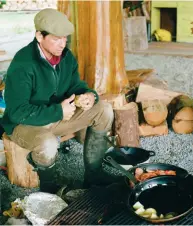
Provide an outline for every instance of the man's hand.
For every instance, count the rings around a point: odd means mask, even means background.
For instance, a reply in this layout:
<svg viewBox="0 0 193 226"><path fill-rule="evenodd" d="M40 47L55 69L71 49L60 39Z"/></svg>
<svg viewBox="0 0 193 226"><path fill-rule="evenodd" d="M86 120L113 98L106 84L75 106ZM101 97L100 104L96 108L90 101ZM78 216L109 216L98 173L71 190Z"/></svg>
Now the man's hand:
<svg viewBox="0 0 193 226"><path fill-rule="evenodd" d="M61 103L63 111L63 120L70 120L70 118L74 115L76 108L74 104L70 102L73 102L75 98L75 95L74 94L72 95L67 99L66 99Z"/></svg>
<svg viewBox="0 0 193 226"><path fill-rule="evenodd" d="M88 110L92 108L95 102L95 98L94 93L90 92L84 94L82 94L78 96L78 106L84 110L84 111Z"/></svg>

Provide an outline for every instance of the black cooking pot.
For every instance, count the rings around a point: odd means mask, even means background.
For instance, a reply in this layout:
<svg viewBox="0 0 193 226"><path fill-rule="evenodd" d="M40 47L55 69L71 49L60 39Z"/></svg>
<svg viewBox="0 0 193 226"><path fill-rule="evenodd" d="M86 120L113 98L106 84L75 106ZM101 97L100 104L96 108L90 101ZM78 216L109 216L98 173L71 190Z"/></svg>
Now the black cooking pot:
<svg viewBox="0 0 193 226"><path fill-rule="evenodd" d="M134 214L143 219L154 223L165 222L175 220L183 216L189 212L193 209L193 178L190 184L189 175L186 175L186 177L174 176L158 176L147 180L142 182L137 181L134 175L130 172L121 167L120 165L109 156L108 155L107 159L115 168L120 170L134 185L129 195L128 200L128 207ZM153 219L144 217L135 213L133 206L138 201L143 205L145 209L148 208L153 208L157 211L157 215L164 214L164 215L170 212L176 213L169 219L165 218L161 219Z"/></svg>
<svg viewBox="0 0 193 226"><path fill-rule="evenodd" d="M111 147L106 151L105 155L104 160L107 164L111 165L106 159L107 156L111 156L114 160L125 168L128 169L132 166L134 166L138 164L143 163L149 160L150 157L155 156L155 152L153 151L149 151L141 148L135 147L129 147L125 146L127 147Z"/></svg>

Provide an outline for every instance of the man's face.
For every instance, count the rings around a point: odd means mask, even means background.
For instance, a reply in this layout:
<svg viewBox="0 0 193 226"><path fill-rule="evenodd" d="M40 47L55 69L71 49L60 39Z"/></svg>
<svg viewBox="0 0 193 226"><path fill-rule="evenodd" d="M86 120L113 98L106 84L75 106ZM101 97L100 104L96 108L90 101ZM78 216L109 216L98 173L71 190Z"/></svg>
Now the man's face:
<svg viewBox="0 0 193 226"><path fill-rule="evenodd" d="M63 53L62 52L66 45L67 39L67 37L58 37L51 34L48 35L44 37L41 35L43 37L39 37L38 41L39 41L41 47L44 51L47 54L45 55L50 55L59 56Z"/></svg>

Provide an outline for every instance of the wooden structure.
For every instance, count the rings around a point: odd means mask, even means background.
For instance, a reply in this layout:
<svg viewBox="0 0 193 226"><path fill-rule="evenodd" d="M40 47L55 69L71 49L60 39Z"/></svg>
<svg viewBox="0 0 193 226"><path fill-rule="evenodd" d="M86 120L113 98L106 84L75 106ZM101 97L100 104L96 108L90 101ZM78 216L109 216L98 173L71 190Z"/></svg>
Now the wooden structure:
<svg viewBox="0 0 193 226"><path fill-rule="evenodd" d="M128 82L125 70L123 40L122 17L122 5L121 1L110 1L112 0L104 1L72 1L60 0L58 3L58 10L70 16L70 19L75 26L75 31L71 41L71 48L78 60L79 66L79 71L82 79L83 79L100 94L116 94L121 92Z"/></svg>
<svg viewBox="0 0 193 226"><path fill-rule="evenodd" d="M146 21L146 17L144 16L134 16L136 17L124 18L124 36L125 42L124 40L125 46L125 51L140 51L148 49L147 29Z"/></svg>
<svg viewBox="0 0 193 226"><path fill-rule="evenodd" d="M171 32L173 37L175 38L177 42L192 42L193 40L192 36L193 26L192 9L193 11L193 1L186 1L180 0L182 1L152 1L151 16L151 25L152 23L151 30L152 34L153 34L155 30L160 28L165 29Z"/></svg>
<svg viewBox="0 0 193 226"><path fill-rule="evenodd" d="M3 137L4 148L6 151L6 156L8 173L8 177L11 183L19 186L29 188L38 187L39 183L39 178L36 172L33 171L33 167L29 164L26 157L30 151L26 149L22 148L12 141L8 137L4 132Z"/></svg>

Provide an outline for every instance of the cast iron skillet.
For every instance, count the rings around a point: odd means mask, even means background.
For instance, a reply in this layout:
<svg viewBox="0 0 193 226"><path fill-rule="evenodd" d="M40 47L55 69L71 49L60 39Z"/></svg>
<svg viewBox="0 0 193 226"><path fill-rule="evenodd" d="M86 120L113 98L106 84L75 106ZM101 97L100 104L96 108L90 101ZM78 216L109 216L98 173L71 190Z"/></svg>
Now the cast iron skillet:
<svg viewBox="0 0 193 226"><path fill-rule="evenodd" d="M127 203L128 207L131 212L144 220L149 221L153 223L161 223L175 220L185 215L190 212L193 208L193 182L192 184L193 179L189 180L189 176L185 177L171 176L160 176L152 178L142 182L137 182L133 174L127 171L109 156L108 155L107 159L115 168L119 170L134 183L134 186L129 194ZM175 216L171 218L167 219L166 218L162 219L155 219L145 218L141 216L136 214L132 206L138 201L143 205L145 209L148 208L153 208L157 210L158 216L161 214L166 214L170 212L174 212Z"/></svg>
<svg viewBox="0 0 193 226"><path fill-rule="evenodd" d="M135 147L121 147L117 148L111 147L106 151L105 155L104 160L107 164L109 164L107 160L106 162L106 157L109 156L110 156L114 159L121 165L130 165L134 166L141 163L146 162L150 157L155 155L155 152L153 151L148 151L144 149Z"/></svg>
<svg viewBox="0 0 193 226"><path fill-rule="evenodd" d="M141 163L146 162L151 156L155 156L155 152L153 151L149 151L141 148L135 147L129 147L127 146L119 147L115 145L106 137L105 138L112 146L107 150L105 154L104 160L108 165L109 163L106 159L107 156L110 156L117 162L121 165L130 165L134 166Z"/></svg>

